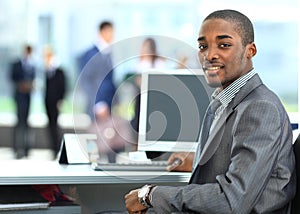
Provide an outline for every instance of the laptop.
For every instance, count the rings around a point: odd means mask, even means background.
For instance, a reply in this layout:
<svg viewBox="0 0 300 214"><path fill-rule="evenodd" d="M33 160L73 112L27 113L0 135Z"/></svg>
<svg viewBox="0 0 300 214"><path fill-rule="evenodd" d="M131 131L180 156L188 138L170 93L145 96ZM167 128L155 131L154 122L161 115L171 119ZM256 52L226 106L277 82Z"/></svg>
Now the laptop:
<svg viewBox="0 0 300 214"><path fill-rule="evenodd" d="M125 170L166 171L167 159L170 154L174 152L194 152L197 146L202 120L210 101L210 97L213 91L206 83L203 71L198 69L180 69L162 70L152 69L146 71L141 74L142 79L141 84L140 118L139 129L138 145L136 154L132 153L135 158L130 158L131 161L123 163L102 163L98 161L91 164L94 170L110 170L114 171L119 170L123 171Z"/></svg>

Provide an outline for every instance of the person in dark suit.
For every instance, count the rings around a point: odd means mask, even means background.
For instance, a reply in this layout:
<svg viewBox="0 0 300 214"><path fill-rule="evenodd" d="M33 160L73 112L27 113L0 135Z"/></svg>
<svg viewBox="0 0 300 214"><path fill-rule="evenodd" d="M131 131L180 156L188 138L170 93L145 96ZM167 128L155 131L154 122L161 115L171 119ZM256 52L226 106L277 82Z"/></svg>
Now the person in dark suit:
<svg viewBox="0 0 300 214"><path fill-rule="evenodd" d="M80 79L79 81L84 93L87 100L86 112L94 122L95 118L93 109L95 104L99 102L106 102L111 111L112 106L113 98L115 94L115 86L113 78L113 65L111 55L111 51L109 47L113 39L114 31L113 25L110 21L105 21L100 23L98 31L98 42L89 49L83 53L79 60L80 68Z"/></svg>
<svg viewBox="0 0 300 214"><path fill-rule="evenodd" d="M192 170L190 181L188 185L177 187L148 185L132 191L125 196L126 207L129 213L146 213L148 208L153 207L155 213L246 213L278 213L285 214L290 213L291 202L295 194L296 187L295 170L295 160L292 141L293 136L290 122L286 111L277 95L265 86L253 67L252 58L256 55L257 51L254 41L254 31L251 21L243 14L234 10L219 10L208 15L202 23L198 38L198 56L208 84L216 89L212 96L212 101L205 116L200 134L198 147L195 153L173 153L169 159L170 163L176 159L180 159L178 167L174 170Z"/></svg>
<svg viewBox="0 0 300 214"><path fill-rule="evenodd" d="M32 60L32 50L33 52L32 46L26 45L23 57L12 63L10 77L14 87L14 97L16 106L18 122L14 129L13 146L14 152L17 159L28 156L28 153L30 148L30 144L29 139L30 131L28 123L28 119L30 107L30 103L31 93L33 89L33 85L36 73L35 67Z"/></svg>
<svg viewBox="0 0 300 214"><path fill-rule="evenodd" d="M58 125L58 120L59 110L63 101L66 89L66 82L65 77L64 70L56 64L53 51L51 47L47 46L44 51L44 57L46 77L45 86L45 106L48 119L48 127L51 145L51 150L52 148L54 158L55 158L60 148L60 143L62 135L61 131Z"/></svg>

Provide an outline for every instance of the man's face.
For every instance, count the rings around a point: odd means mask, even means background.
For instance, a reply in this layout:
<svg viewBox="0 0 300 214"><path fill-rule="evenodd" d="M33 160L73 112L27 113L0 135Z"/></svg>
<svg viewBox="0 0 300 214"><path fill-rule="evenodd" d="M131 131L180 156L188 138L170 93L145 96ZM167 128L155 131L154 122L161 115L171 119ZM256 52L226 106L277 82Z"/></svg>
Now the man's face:
<svg viewBox="0 0 300 214"><path fill-rule="evenodd" d="M249 44L245 47L243 46L241 37L234 28L233 23L220 19L212 19L204 21L200 30L198 41L199 47L198 56L206 77L208 84L213 87L217 87L221 86L225 88L237 79L248 72L252 67L252 57L256 54L256 49L254 43Z"/></svg>
<svg viewBox="0 0 300 214"><path fill-rule="evenodd" d="M108 44L112 43L114 36L114 31L113 27L107 27L103 29L100 33L102 37Z"/></svg>

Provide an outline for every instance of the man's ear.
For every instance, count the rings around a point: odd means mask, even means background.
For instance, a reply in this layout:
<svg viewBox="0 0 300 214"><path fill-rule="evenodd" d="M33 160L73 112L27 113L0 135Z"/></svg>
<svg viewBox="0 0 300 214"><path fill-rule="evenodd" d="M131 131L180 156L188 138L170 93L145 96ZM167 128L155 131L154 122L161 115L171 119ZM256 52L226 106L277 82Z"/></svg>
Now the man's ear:
<svg viewBox="0 0 300 214"><path fill-rule="evenodd" d="M247 45L247 58L251 58L256 55L257 51L256 46L254 42L253 42Z"/></svg>

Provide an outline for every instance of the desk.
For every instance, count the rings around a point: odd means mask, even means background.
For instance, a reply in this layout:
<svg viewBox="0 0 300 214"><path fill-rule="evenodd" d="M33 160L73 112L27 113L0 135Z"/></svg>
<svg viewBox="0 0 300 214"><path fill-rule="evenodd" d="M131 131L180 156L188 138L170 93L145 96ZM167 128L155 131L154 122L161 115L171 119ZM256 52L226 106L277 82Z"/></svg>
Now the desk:
<svg viewBox="0 0 300 214"><path fill-rule="evenodd" d="M61 185L63 189L69 187L73 187L75 188L80 201L85 213L93 213L106 210L125 210L124 199L124 195L130 190L139 187L145 183L149 183L163 185L183 185L187 183L190 177L190 173L166 172L142 172L138 171L132 172L117 171L113 172L107 172L95 171L88 165L61 165L53 161L12 160L0 162L0 185L23 185L46 184L57 184Z"/></svg>

